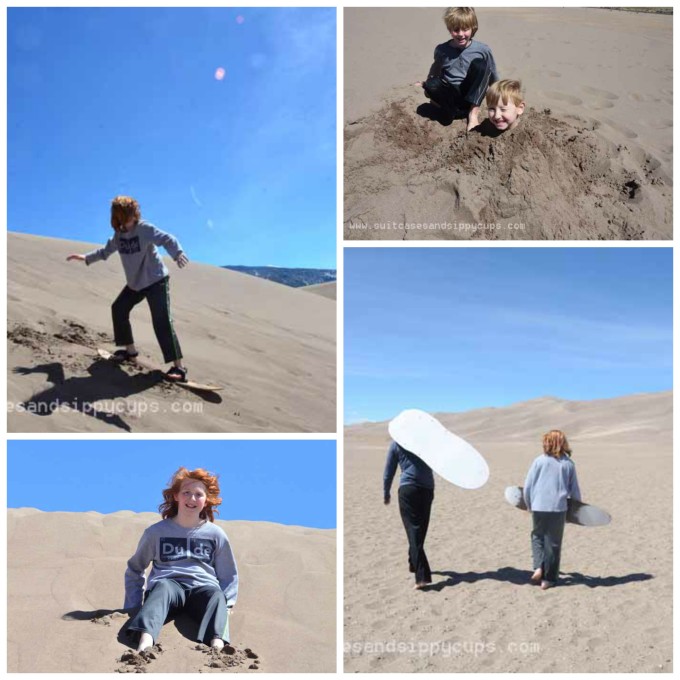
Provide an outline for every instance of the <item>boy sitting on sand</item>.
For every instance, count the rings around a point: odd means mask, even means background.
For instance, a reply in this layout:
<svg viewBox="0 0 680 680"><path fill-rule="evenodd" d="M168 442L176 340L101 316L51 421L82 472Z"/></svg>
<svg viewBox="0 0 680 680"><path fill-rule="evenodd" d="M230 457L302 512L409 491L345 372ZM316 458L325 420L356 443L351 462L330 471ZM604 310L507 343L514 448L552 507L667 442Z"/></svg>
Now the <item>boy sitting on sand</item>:
<svg viewBox="0 0 680 680"><path fill-rule="evenodd" d="M416 83L422 86L427 97L440 106L453 118L468 118L467 130L471 130L479 125L480 106L490 84L498 80L498 76L494 59L490 47L473 39L478 29L478 21L473 8L448 8L444 15L444 21L452 39L437 46L434 53L434 62L425 83Z"/></svg>
<svg viewBox="0 0 680 680"><path fill-rule="evenodd" d="M113 353L114 360L121 362L134 360L138 353L134 343L130 321L130 314L134 306L146 299L150 308L154 331L164 356L164 362L174 364L165 374L167 380L179 382L187 382L187 369L183 366L181 349L172 322L169 297L169 273L156 247L163 246L181 269L188 264L188 260L181 246L175 237L158 229L153 225L141 219L141 211L138 203L133 197L118 196L113 199L111 207L111 225L115 232L104 247L86 254L72 254L67 257L68 261L81 261L88 265L106 259L115 252L120 253L127 284L112 305L112 311L115 345L126 347Z"/></svg>
<svg viewBox="0 0 680 680"><path fill-rule="evenodd" d="M137 651L142 652L155 643L168 616L184 610L200 623L196 639L220 651L229 640L228 616L237 599L238 589L238 577L236 565L229 541L223 530L213 523L215 509L221 502L217 476L200 468L191 471L182 467L174 474L169 487L163 491L164 503L158 508L164 519L146 529L135 553L128 562L125 577L125 608L135 610L141 606L129 623L128 633L137 632L139 636ZM149 563L153 564L144 593L145 571Z"/></svg>
<svg viewBox="0 0 680 680"><path fill-rule="evenodd" d="M525 104L521 92L521 83L516 80L503 80L492 84L489 88L486 95L486 102L488 110L488 119L498 131L513 130L518 124L521 116L524 112Z"/></svg>

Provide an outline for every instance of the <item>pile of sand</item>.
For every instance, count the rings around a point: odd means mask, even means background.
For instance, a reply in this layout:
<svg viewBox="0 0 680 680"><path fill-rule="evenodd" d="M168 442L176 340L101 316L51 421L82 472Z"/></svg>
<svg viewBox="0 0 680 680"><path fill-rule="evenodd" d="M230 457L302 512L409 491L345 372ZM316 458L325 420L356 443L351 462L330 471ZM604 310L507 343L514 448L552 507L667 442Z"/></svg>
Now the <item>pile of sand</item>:
<svg viewBox="0 0 680 680"><path fill-rule="evenodd" d="M349 124L346 129L345 206L345 238L387 239L458 238L493 239L621 239L668 238L671 226L671 181L663 172L658 161L631 144L615 144L597 134L598 125L574 117L568 120L554 116L549 109L537 111L530 107L515 130L500 134L487 120L476 130L466 133L463 120L447 126L440 123L437 107L410 96L392 101L372 115Z"/></svg>
<svg viewBox="0 0 680 680"><path fill-rule="evenodd" d="M123 629L130 617L123 611L125 567L144 529L160 519L153 513L45 513L32 508L8 509L8 621L8 671L65 673L84 672L334 672L336 660L336 566L335 531L247 521L216 522L227 532L236 558L240 578L239 598L230 620L231 644L219 653L193 640L196 625L183 616L165 625L155 647L142 656L133 653Z"/></svg>
<svg viewBox="0 0 680 680"><path fill-rule="evenodd" d="M392 505L383 505L382 476L388 444L387 423L362 424L345 428L344 600L345 670L349 672L672 672L672 392L589 402L571 402L553 398L539 399L508 407L439 416L448 427L471 442L489 462L490 480L481 490L466 491L437 478L426 550L433 573L433 586L423 591L412 591L413 577L408 571L406 538L399 514L395 478ZM540 453L541 433L553 428L564 429L569 438L584 500L606 509L614 517L610 526L591 528L566 525L559 587L544 592L528 584L532 570L530 544L531 517L504 502L504 488L522 484L531 461Z"/></svg>
<svg viewBox="0 0 680 680"><path fill-rule="evenodd" d="M77 262L66 262L66 255L91 251L94 245L11 233L8 238L8 428L10 432L64 431L143 432L224 432L239 431L298 432L333 432L336 428L336 305L332 299L217 267L193 263L179 272L175 264L167 261L171 279L171 310L191 380L223 386L219 393L194 392L163 382L161 373L102 361L95 352L99 346L112 352L111 305L125 283L118 255L89 267ZM131 317L135 340L142 356L164 368L146 302L134 308Z"/></svg>

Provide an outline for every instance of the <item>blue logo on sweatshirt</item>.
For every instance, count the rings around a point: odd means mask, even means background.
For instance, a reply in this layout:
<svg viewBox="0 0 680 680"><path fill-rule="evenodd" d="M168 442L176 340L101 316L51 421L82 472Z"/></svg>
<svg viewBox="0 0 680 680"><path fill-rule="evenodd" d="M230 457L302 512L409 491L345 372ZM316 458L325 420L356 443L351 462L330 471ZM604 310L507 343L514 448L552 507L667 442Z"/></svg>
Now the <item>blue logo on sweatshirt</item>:
<svg viewBox="0 0 680 680"><path fill-rule="evenodd" d="M200 538L189 538L189 539L169 537L160 537L160 562L172 562L181 560L192 559L211 564L216 546L215 540Z"/></svg>
<svg viewBox="0 0 680 680"><path fill-rule="evenodd" d="M135 236L128 239L119 238L119 252L122 254L132 254L140 252L140 243L139 236Z"/></svg>

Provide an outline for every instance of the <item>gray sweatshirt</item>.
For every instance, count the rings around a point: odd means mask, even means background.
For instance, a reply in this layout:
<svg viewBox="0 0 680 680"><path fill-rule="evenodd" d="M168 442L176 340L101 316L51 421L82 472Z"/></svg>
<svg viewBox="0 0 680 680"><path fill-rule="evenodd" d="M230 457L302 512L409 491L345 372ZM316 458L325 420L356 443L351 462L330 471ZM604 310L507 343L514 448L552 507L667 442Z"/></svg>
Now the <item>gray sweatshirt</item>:
<svg viewBox="0 0 680 680"><path fill-rule="evenodd" d="M567 512L567 498L581 500L581 495L575 465L569 456L564 456L558 458L545 454L541 454L533 462L528 472L524 485L524 499L529 511L556 512Z"/></svg>
<svg viewBox="0 0 680 680"><path fill-rule="evenodd" d="M446 82L451 85L460 85L467 75L472 61L479 58L483 59L490 67L491 75L489 84L496 82L499 78L494 58L490 48L485 44L473 39L468 47L462 49L454 46L449 41L436 46L434 54L434 64L430 75L438 75Z"/></svg>
<svg viewBox="0 0 680 680"><path fill-rule="evenodd" d="M419 457L403 448L393 440L389 448L383 478L384 500L390 498L391 486L398 466L402 469L399 486L413 485L433 490L435 485L432 469Z"/></svg>
<svg viewBox="0 0 680 680"><path fill-rule="evenodd" d="M232 607L236 602L238 590L238 577L237 568L228 538L221 528L208 521L196 528L185 529L171 519L165 519L145 529L135 554L128 561L125 576L125 609L142 605L144 589L144 573L150 562L154 562L146 583L147 591L159 580L170 578L189 587L213 585L224 592L228 607Z"/></svg>
<svg viewBox="0 0 680 680"><path fill-rule="evenodd" d="M88 266L95 262L106 259L115 252L119 252L124 270L128 287L135 291L144 289L168 276L168 271L161 258L156 246L163 246L174 261L184 251L175 237L158 229L153 225L144 221L139 221L131 231L124 233L117 232L108 241L104 247L86 254L85 262Z"/></svg>

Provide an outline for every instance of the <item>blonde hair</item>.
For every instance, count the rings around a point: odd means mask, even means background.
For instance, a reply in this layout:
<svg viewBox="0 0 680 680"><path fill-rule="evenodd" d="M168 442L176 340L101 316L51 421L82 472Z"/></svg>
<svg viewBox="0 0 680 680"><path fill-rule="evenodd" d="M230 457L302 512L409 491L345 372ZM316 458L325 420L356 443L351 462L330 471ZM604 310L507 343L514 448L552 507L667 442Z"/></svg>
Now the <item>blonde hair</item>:
<svg viewBox="0 0 680 680"><path fill-rule="evenodd" d="M571 457L571 450L565 434L559 430L551 430L551 431L543 435L543 450L545 454L558 458L564 455Z"/></svg>
<svg viewBox="0 0 680 680"><path fill-rule="evenodd" d="M120 231L122 226L127 223L130 217L135 217L135 223L139 222L141 216L141 212L139 204L134 198L127 196L117 196L112 200L111 207L111 225L115 231Z"/></svg>
<svg viewBox="0 0 680 680"><path fill-rule="evenodd" d="M492 84L488 89L486 95L486 103L488 108L495 108L499 103L504 104L511 102L517 106L523 103L521 88L521 82L517 80L501 80Z"/></svg>
<svg viewBox="0 0 680 680"><path fill-rule="evenodd" d="M444 14L444 21L449 32L456 30L464 30L471 29L473 38L478 29L478 22L474 8L447 8Z"/></svg>

